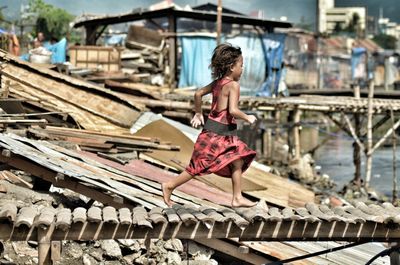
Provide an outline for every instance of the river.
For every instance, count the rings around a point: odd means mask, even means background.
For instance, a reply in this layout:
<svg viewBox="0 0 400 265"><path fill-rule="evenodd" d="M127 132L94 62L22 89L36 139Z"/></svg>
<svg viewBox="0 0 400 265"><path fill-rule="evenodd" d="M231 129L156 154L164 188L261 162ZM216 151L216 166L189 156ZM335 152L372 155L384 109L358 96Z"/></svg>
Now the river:
<svg viewBox="0 0 400 265"><path fill-rule="evenodd" d="M321 172L329 175L337 184L337 189L339 190L343 188L343 186L353 179L355 170L353 162L353 140L342 134L340 134L330 140L317 150L314 156L317 165L321 166ZM388 196L392 196L393 184L393 152L392 147L380 147L373 153L372 172L370 187L374 188L375 190ZM400 169L400 146L397 146L396 157L397 176L399 183ZM366 166L364 153L362 156L362 178L365 179L365 168Z"/></svg>

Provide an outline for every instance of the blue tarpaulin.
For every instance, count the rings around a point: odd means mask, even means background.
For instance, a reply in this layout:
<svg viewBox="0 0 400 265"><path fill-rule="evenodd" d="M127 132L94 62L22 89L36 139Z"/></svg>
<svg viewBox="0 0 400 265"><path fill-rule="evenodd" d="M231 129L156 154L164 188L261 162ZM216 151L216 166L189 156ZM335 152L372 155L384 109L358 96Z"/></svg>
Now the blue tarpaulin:
<svg viewBox="0 0 400 265"><path fill-rule="evenodd" d="M256 95L263 96L268 96L277 95L280 80L282 71L282 65L284 54L284 47L286 35L282 33L267 33L262 36L262 40L265 59L267 66L266 65L267 73L267 77L265 81L262 85L260 90Z"/></svg>
<svg viewBox="0 0 400 265"><path fill-rule="evenodd" d="M62 38L61 40L54 44L49 44L45 46L43 46L47 49L52 52L51 61L51 63L55 64L58 63L64 63L66 60L66 54L67 42L66 38Z"/></svg>
<svg viewBox="0 0 400 265"><path fill-rule="evenodd" d="M181 69L180 74L179 83L178 87L186 87L190 86L203 87L210 83L212 80L211 74L211 70L209 67L211 61L212 53L216 45L216 41L214 37L196 36L185 36L180 38L182 50L181 65Z"/></svg>
<svg viewBox="0 0 400 265"><path fill-rule="evenodd" d="M351 60L351 69L352 79L366 79L367 75L366 70L366 49L362 47L356 47L352 49Z"/></svg>
<svg viewBox="0 0 400 265"><path fill-rule="evenodd" d="M269 96L277 93L281 72L284 50L285 34L267 34L263 35L253 34L247 34L225 39L227 42L240 47L242 51L244 59L244 70L240 81L242 94ZM213 50L216 46L216 41L214 37L196 36L185 36L180 38L182 50L180 79L179 80L179 87L184 87L191 86L202 87L208 84L212 81L211 74L209 67Z"/></svg>
<svg viewBox="0 0 400 265"><path fill-rule="evenodd" d="M242 75L240 80L241 92L242 94L253 95L261 86L265 80L266 66L265 58L264 58L262 45L263 45L261 40L257 34L246 34L227 39L226 41L232 44L240 47L242 51L244 62L244 67Z"/></svg>
<svg viewBox="0 0 400 265"><path fill-rule="evenodd" d="M66 55L67 41L65 37L58 42L54 44L50 44L50 42L45 42L43 43L43 47L52 52L51 59L51 63L53 64L62 63L66 62ZM19 57L23 60L28 61L29 61L29 54L24 54Z"/></svg>

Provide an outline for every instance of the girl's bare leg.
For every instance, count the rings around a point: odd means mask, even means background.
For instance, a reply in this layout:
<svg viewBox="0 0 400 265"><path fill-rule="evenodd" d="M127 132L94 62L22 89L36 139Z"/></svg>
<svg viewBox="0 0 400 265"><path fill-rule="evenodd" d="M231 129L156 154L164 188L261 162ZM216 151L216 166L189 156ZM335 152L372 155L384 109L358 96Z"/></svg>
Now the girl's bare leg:
<svg viewBox="0 0 400 265"><path fill-rule="evenodd" d="M256 205L257 203L252 202L248 200L242 196L241 188L242 168L243 164L243 160L239 159L233 162L233 167L232 182L233 190L232 207L252 207Z"/></svg>
<svg viewBox="0 0 400 265"><path fill-rule="evenodd" d="M173 206L172 205L172 201L170 199L172 193L175 188L185 183L194 177L185 171L184 171L177 177L165 183L162 183L162 187L163 197L165 204L169 207Z"/></svg>

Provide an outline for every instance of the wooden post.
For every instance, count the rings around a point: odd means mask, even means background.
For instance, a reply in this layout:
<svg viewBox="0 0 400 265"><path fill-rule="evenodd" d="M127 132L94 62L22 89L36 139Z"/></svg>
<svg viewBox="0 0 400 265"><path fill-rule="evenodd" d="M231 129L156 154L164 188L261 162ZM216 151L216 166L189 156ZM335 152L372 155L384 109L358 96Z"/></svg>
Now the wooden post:
<svg viewBox="0 0 400 265"><path fill-rule="evenodd" d="M369 83L368 100L368 106L367 127L367 138L366 159L366 176L365 187L368 188L371 176L372 162L372 151L371 153L372 147L372 130L373 102L374 88L374 84L372 80L371 79Z"/></svg>
<svg viewBox="0 0 400 265"><path fill-rule="evenodd" d="M269 160L271 158L271 154L272 136L271 130L270 128L266 128L263 139L264 143L264 148L263 153L264 151L264 156Z"/></svg>
<svg viewBox="0 0 400 265"><path fill-rule="evenodd" d="M96 45L96 34L98 26L85 26L86 32L86 45Z"/></svg>
<svg viewBox="0 0 400 265"><path fill-rule="evenodd" d="M174 33L176 33L176 17L173 15L169 15L168 18L168 29L169 33L173 33L171 37L169 39L169 69L170 77L169 75L168 85L169 85L171 89L176 88L176 64L177 52L176 37Z"/></svg>
<svg viewBox="0 0 400 265"><path fill-rule="evenodd" d="M274 114L275 126L274 130L275 132L273 139L271 142L271 160L275 150L275 141L276 143L279 137L280 131L280 129L279 131L280 123L280 114L281 114L279 109L277 109Z"/></svg>
<svg viewBox="0 0 400 265"><path fill-rule="evenodd" d="M397 181L397 175L396 170L397 172L396 164L397 160L396 155L396 151L397 139L395 130L393 130L392 132L392 136L393 156L393 163L392 167L393 171L393 185L392 202L396 207L397 205ZM392 128L395 126L393 108L390 109L391 116Z"/></svg>
<svg viewBox="0 0 400 265"><path fill-rule="evenodd" d="M294 126L292 126L294 119L294 113L293 111L289 111L288 113L287 120L287 124L289 125L287 128L287 138L288 150L287 161L289 162L292 157L293 150L292 137Z"/></svg>
<svg viewBox="0 0 400 265"><path fill-rule="evenodd" d="M54 225L52 225L45 229L40 226L38 228L38 251L39 265L51 265L51 236L54 229Z"/></svg>
<svg viewBox="0 0 400 265"><path fill-rule="evenodd" d="M361 187L361 149L358 144L355 141L353 145L354 146L353 153L353 162L355 167L354 180L353 178L354 184L355 182L358 187ZM361 123L360 114L356 113L355 115L354 113L355 123L355 133L359 138L361 134ZM354 85L354 97L358 99L360 98L360 88L359 84L355 84L357 85Z"/></svg>
<svg viewBox="0 0 400 265"><path fill-rule="evenodd" d="M385 56L384 61L384 87L385 91L389 90L389 70L390 64L389 57L387 56Z"/></svg>
<svg viewBox="0 0 400 265"><path fill-rule="evenodd" d="M52 241L51 244L51 260L53 264L61 260L61 241Z"/></svg>
<svg viewBox="0 0 400 265"><path fill-rule="evenodd" d="M221 42L221 38L222 20L222 0L218 0L217 15L217 44L218 46Z"/></svg>
<svg viewBox="0 0 400 265"><path fill-rule="evenodd" d="M392 251L389 256L390 256L390 265L400 265L400 257L399 252L395 250L396 251ZM390 243L389 246L392 247L399 246L399 243L395 242L396 243Z"/></svg>
<svg viewBox="0 0 400 265"><path fill-rule="evenodd" d="M301 149L300 142L300 130L299 126L301 114L301 111L297 109L295 109L294 114L294 120L293 137L295 152L294 159L300 159L301 153L300 154Z"/></svg>

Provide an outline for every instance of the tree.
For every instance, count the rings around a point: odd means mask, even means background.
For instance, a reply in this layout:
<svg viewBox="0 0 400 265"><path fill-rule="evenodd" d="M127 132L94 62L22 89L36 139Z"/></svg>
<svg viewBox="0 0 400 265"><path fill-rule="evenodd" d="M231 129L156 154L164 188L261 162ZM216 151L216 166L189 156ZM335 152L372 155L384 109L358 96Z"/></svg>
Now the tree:
<svg viewBox="0 0 400 265"><path fill-rule="evenodd" d="M69 31L69 23L73 20L74 16L70 14L66 11L62 9L58 8L46 3L42 0L29 0L29 11L37 14L36 27L36 33L41 32L48 38L54 38L59 39L66 36Z"/></svg>
<svg viewBox="0 0 400 265"><path fill-rule="evenodd" d="M374 41L383 48L386 49L392 49L392 50L396 49L396 47L397 39L393 36L384 34L380 34L375 36L374 35L373 41Z"/></svg>
<svg viewBox="0 0 400 265"><path fill-rule="evenodd" d="M342 32L343 30L343 24L340 22L336 22L333 30L333 34L338 34Z"/></svg>
<svg viewBox="0 0 400 265"><path fill-rule="evenodd" d="M358 13L353 13L352 18L349 23L345 31L352 33L357 33L359 29L360 17Z"/></svg>

